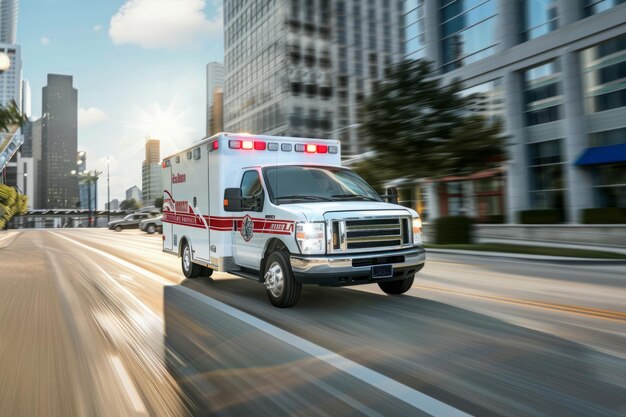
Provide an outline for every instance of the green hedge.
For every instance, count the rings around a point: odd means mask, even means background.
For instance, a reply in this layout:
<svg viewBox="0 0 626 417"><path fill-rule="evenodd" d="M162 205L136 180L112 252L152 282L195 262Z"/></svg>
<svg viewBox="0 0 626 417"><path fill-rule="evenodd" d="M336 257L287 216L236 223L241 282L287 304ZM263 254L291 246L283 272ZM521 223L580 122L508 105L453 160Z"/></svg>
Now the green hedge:
<svg viewBox="0 0 626 417"><path fill-rule="evenodd" d="M519 219L521 224L558 224L564 222L564 214L562 210L554 209L537 209L533 210L525 210L519 212Z"/></svg>
<svg viewBox="0 0 626 417"><path fill-rule="evenodd" d="M436 219L434 224L436 244L468 244L473 242L473 226L474 222L471 218L463 216L453 216L449 217L443 217Z"/></svg>
<svg viewBox="0 0 626 417"><path fill-rule="evenodd" d="M582 210L582 222L585 224L621 224L626 223L626 209L622 208L593 208L591 209L586 209Z"/></svg>

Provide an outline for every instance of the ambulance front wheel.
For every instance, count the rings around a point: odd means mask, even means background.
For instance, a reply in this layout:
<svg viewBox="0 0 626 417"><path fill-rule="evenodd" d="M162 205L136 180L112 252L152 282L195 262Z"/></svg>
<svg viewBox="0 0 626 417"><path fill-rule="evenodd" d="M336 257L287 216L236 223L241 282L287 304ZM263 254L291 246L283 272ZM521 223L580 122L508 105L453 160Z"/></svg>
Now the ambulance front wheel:
<svg viewBox="0 0 626 417"><path fill-rule="evenodd" d="M275 306L281 308L291 307L296 304L300 296L302 284L295 280L290 266L289 257L283 252L274 252L268 257L264 273L265 284L268 297L271 303Z"/></svg>
<svg viewBox="0 0 626 417"><path fill-rule="evenodd" d="M202 271L202 267L192 262L191 248L186 241L183 245L181 262L183 273L186 278L195 278L199 276Z"/></svg>

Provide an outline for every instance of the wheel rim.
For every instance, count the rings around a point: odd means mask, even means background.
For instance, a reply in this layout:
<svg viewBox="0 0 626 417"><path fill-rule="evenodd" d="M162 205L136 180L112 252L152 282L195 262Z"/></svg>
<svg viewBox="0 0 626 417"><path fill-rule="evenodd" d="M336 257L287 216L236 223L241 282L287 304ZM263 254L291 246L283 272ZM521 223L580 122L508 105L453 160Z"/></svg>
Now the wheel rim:
<svg viewBox="0 0 626 417"><path fill-rule="evenodd" d="M191 262L190 251L189 246L185 246L183 253L183 266L186 272L187 271L190 269Z"/></svg>
<svg viewBox="0 0 626 417"><path fill-rule="evenodd" d="M273 262L266 272L265 277L265 285L269 292L276 298L280 297L283 291L284 287L284 274L282 268L278 262Z"/></svg>
<svg viewBox="0 0 626 417"><path fill-rule="evenodd" d="M155 229L156 228L152 225L148 226L148 232L150 233L154 233Z"/></svg>

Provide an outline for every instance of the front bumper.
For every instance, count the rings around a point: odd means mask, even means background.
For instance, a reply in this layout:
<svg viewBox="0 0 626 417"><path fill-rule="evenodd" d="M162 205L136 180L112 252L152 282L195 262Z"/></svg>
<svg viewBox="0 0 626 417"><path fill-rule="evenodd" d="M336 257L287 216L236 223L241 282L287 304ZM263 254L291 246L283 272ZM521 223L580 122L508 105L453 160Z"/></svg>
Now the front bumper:
<svg viewBox="0 0 626 417"><path fill-rule="evenodd" d="M407 249L394 251L351 255L345 254L330 256L312 256L290 255L291 265L296 281L305 284L316 284L326 286L341 286L393 281L409 278L423 268L425 261L425 250L420 246ZM379 279L372 279L371 270L373 265L393 265L393 277Z"/></svg>

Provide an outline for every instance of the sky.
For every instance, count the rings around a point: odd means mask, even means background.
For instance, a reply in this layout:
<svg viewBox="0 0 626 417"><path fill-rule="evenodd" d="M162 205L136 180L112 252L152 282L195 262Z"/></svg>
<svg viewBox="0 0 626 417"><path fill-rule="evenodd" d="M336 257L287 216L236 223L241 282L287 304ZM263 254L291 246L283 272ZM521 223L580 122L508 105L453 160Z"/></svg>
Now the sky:
<svg viewBox="0 0 626 417"><path fill-rule="evenodd" d="M48 73L72 75L74 86L78 91L78 149L87 152L87 168L104 172L98 184L98 207L103 208L106 201L106 159L110 156L110 177L111 199L124 200L126 189L136 184L141 189L141 165L145 155L145 138L150 136L161 140L161 157L165 156L202 138L205 134L205 65L212 61L223 62L222 0L21 0L18 27L18 42L22 47L23 77L29 81L32 92L32 121L41 116L41 94Z"/></svg>

